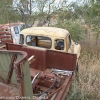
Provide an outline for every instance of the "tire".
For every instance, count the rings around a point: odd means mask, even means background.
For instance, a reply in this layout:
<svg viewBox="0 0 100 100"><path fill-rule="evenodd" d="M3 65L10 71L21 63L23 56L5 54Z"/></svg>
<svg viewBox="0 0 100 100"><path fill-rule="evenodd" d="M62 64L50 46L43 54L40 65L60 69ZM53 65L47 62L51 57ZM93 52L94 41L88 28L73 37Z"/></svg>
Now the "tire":
<svg viewBox="0 0 100 100"><path fill-rule="evenodd" d="M77 62L76 66L75 77L76 75L76 79L79 83L79 71L78 62Z"/></svg>
<svg viewBox="0 0 100 100"><path fill-rule="evenodd" d="M77 73L79 69L78 67L78 63L77 61L76 68Z"/></svg>

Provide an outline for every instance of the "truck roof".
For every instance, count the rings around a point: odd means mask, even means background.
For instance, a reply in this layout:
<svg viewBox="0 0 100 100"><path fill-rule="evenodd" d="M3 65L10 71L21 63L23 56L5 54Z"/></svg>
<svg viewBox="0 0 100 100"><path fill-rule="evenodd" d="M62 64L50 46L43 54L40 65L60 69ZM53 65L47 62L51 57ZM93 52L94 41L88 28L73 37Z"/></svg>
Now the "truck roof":
<svg viewBox="0 0 100 100"><path fill-rule="evenodd" d="M48 36L59 37L64 38L70 33L66 30L61 28L51 27L30 27L32 28L28 28L21 31L21 34L28 35L32 35L45 36L43 35Z"/></svg>

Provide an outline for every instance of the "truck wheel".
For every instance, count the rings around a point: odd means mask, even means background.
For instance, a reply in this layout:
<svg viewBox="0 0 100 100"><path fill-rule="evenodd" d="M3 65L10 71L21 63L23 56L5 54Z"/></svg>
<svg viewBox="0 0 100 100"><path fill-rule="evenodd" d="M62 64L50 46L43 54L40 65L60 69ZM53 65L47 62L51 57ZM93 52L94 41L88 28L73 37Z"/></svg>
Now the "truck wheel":
<svg viewBox="0 0 100 100"><path fill-rule="evenodd" d="M78 63L77 61L76 68L77 73L78 71Z"/></svg>
<svg viewBox="0 0 100 100"><path fill-rule="evenodd" d="M76 72L75 73L76 79L79 83L79 73L78 69L79 71L78 63L77 61L76 68Z"/></svg>

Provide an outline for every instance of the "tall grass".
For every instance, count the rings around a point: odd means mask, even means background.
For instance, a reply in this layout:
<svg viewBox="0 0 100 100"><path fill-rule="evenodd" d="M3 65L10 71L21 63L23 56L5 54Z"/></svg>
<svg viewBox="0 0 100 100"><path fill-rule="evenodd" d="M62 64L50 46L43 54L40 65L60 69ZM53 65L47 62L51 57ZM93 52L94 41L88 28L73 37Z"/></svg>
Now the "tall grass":
<svg viewBox="0 0 100 100"><path fill-rule="evenodd" d="M81 56L79 64L79 73L78 71L79 76L79 80L78 81L76 77L75 77L69 92L67 95L66 100L100 100L100 54L99 52L100 50L98 46L97 47L93 45L89 46L85 45L82 45L82 49Z"/></svg>

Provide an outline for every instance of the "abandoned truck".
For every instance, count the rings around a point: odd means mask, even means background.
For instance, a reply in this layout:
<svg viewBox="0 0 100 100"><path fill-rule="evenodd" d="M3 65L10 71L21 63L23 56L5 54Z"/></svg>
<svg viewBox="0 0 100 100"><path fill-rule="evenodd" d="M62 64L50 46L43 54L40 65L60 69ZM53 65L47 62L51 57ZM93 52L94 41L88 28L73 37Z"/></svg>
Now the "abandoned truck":
<svg viewBox="0 0 100 100"><path fill-rule="evenodd" d="M70 41L70 45L69 47L69 42L68 40L70 36L70 35L67 30L56 28L46 28L42 27L44 28L35 28L37 29L31 28L22 31L20 42L22 45L10 43L6 43L6 45L7 51L2 50L1 52L0 50L0 93L1 99L5 99L12 98L16 100L16 98L20 100L24 100L22 99L29 100L34 100L32 99L39 100L46 100L44 99L51 100L64 100L71 84L74 76L74 73L76 69L76 65L77 59L79 54L78 53L80 45L79 44L75 44L71 39ZM34 29L37 33L38 34L28 35L34 31L28 31ZM39 36L38 33L42 33ZM25 33L22 32L26 32L26 36ZM75 46L77 46L76 50ZM54 32L54 37L53 35Z"/></svg>
<svg viewBox="0 0 100 100"><path fill-rule="evenodd" d="M5 100L29 100L64 100L71 84L74 76L74 73L76 69L76 65L77 55L75 54L68 53L45 49L35 48L30 48L23 45L8 43L6 44L8 50L0 50L0 99Z"/></svg>
<svg viewBox="0 0 100 100"><path fill-rule="evenodd" d="M22 44L26 46L26 47L35 48L42 48L40 49L44 48L52 50L56 50L57 51L70 53L75 54L77 54L77 59L76 66L77 66L76 70L78 70L78 60L80 56L80 52L81 48L80 44L73 42L73 40L72 40L70 35L68 31L64 29L52 27L30 27L32 28L28 28L21 31L20 38L20 44Z"/></svg>

